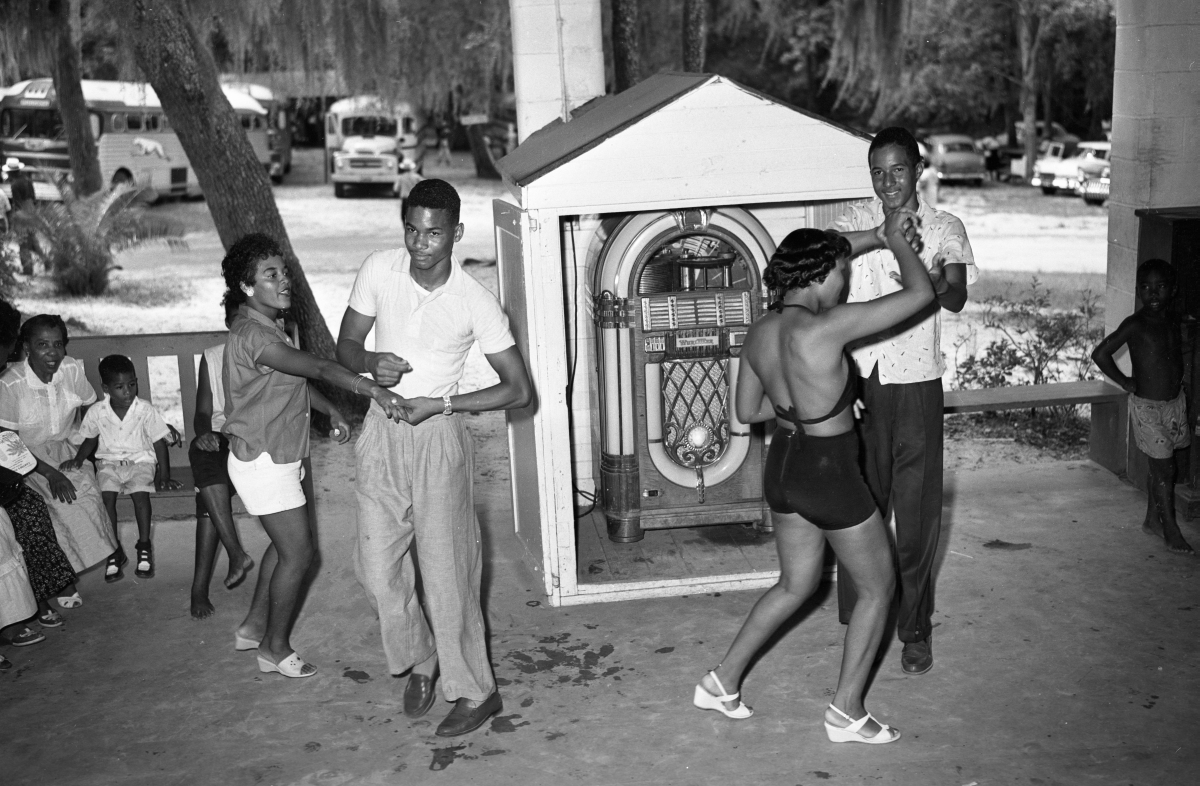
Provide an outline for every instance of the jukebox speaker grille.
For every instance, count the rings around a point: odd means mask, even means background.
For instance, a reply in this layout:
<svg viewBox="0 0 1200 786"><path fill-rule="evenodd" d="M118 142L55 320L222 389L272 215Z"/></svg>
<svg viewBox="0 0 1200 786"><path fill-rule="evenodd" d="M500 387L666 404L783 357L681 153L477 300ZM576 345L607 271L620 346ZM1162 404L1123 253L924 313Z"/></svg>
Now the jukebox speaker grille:
<svg viewBox="0 0 1200 786"><path fill-rule="evenodd" d="M686 468L706 467L716 463L724 453L729 443L728 392L725 382L727 359L707 359L695 361L670 361L662 363L663 429L663 439L666 452L672 461Z"/></svg>

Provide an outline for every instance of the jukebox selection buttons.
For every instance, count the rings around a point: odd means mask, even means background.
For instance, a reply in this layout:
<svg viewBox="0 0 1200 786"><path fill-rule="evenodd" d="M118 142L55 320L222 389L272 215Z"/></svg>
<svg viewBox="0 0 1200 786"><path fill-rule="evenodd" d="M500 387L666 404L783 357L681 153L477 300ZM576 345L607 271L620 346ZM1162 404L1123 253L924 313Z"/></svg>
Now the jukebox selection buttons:
<svg viewBox="0 0 1200 786"><path fill-rule="evenodd" d="M661 353L666 351L666 335L646 336L644 344L646 353Z"/></svg>

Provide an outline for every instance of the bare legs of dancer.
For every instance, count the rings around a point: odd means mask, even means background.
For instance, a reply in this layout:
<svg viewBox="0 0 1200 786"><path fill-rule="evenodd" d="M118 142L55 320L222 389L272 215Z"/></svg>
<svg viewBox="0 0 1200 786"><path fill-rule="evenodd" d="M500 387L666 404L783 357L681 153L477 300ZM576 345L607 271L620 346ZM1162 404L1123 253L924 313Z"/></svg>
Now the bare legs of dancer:
<svg viewBox="0 0 1200 786"><path fill-rule="evenodd" d="M297 508L259 517L272 542L263 555L250 611L238 629L239 635L252 640L261 640L258 650L259 655L277 664L295 652L290 643L290 634L298 599L315 554L307 504ZM316 670L309 664L305 664L305 669Z"/></svg>
<svg viewBox="0 0 1200 786"><path fill-rule="evenodd" d="M726 689L737 692L750 659L766 642L802 605L818 586L823 566L824 545L827 538L839 559L839 569L849 573L860 594L847 629L837 690L832 704L853 719L865 716L864 696L867 679L882 638L890 605L895 592L895 577L889 542L880 516L877 512L861 524L842 530L821 530L797 514L772 514L781 569L781 579L760 598L740 630L721 664L713 671ZM715 697L724 693L707 673L701 681L701 686ZM838 727L846 727L850 723L827 708L826 721ZM859 730L863 736L872 737L881 730L877 723L870 721ZM725 702L727 709L734 710L739 702Z"/></svg>
<svg viewBox="0 0 1200 786"><path fill-rule="evenodd" d="M197 619L206 618L216 611L209 599L208 590L214 569L218 542L225 546L229 564L228 573L223 583L227 589L233 589L244 580L254 565L254 561L243 548L232 515L230 488L221 482L198 489L199 500L209 515L203 516L198 513L195 546L195 559L193 583L191 591L191 615Z"/></svg>

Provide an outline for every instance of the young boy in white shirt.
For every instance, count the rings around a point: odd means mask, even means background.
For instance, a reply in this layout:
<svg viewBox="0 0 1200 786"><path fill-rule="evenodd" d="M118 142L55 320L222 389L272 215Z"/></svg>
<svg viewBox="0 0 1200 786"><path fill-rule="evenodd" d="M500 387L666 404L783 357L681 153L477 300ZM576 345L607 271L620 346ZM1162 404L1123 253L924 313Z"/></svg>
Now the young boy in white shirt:
<svg viewBox="0 0 1200 786"><path fill-rule="evenodd" d="M105 581L114 582L122 578L127 558L119 540L116 505L118 494L127 493L133 501L139 537L135 545L136 557L135 576L149 579L154 573L151 533L151 492L182 488L181 484L171 479L168 446L174 435L153 406L138 397L138 381L135 368L130 358L120 355L108 355L99 362L99 370L103 391L108 397L89 408L79 430L84 439L74 459L63 463L61 470L78 468L95 450L97 478L118 546L106 564Z"/></svg>

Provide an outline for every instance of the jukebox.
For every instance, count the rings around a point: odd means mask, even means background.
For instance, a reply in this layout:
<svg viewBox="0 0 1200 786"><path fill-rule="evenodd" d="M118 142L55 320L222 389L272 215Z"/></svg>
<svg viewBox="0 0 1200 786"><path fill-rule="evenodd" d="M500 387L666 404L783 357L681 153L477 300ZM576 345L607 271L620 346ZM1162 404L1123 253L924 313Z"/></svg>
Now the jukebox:
<svg viewBox="0 0 1200 786"><path fill-rule="evenodd" d="M598 503L606 516L609 539L620 543L641 540L644 530L740 522L767 523L762 502L761 474L764 451L762 430L738 421L734 402L740 349L749 328L766 301L761 277L775 243L757 219L742 208L722 207L639 213L612 220L596 269L595 304L600 440Z"/></svg>

